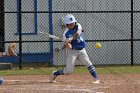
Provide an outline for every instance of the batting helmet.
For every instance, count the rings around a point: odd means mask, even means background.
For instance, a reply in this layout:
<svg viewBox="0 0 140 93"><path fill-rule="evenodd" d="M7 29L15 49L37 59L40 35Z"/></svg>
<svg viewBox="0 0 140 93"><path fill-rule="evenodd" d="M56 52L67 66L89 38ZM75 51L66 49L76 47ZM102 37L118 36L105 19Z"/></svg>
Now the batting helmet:
<svg viewBox="0 0 140 93"><path fill-rule="evenodd" d="M64 19L65 25L68 24L69 24L77 22L75 19L75 17L71 14L67 14L69 15L66 15Z"/></svg>

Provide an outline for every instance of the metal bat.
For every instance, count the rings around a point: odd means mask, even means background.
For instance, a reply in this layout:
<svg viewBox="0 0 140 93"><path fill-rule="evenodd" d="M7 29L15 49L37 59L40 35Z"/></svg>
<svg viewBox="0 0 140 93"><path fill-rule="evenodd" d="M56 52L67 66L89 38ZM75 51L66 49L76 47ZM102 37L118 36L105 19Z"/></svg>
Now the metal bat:
<svg viewBox="0 0 140 93"><path fill-rule="evenodd" d="M49 33L39 32L39 34L46 35L51 38L56 39L60 39L60 38L54 35L50 35Z"/></svg>
<svg viewBox="0 0 140 93"><path fill-rule="evenodd" d="M39 34L45 35L51 38L63 41L63 42L67 41L67 39L63 39L63 37L58 37L54 35L50 35L49 33L39 32Z"/></svg>

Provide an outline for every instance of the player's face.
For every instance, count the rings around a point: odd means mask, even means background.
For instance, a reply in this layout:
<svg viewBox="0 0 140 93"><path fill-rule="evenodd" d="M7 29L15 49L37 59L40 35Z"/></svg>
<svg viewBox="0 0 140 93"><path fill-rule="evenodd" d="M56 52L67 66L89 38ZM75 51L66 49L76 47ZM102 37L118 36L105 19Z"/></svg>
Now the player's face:
<svg viewBox="0 0 140 93"><path fill-rule="evenodd" d="M67 28L69 29L73 29L75 25L75 23L70 23L72 24L67 24Z"/></svg>

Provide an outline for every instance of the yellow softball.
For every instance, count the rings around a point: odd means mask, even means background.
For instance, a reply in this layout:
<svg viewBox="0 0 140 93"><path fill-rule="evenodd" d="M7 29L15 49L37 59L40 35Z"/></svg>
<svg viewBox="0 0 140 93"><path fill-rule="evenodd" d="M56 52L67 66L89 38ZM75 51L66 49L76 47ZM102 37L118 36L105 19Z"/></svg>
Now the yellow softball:
<svg viewBox="0 0 140 93"><path fill-rule="evenodd" d="M95 44L95 48L97 48L97 49L102 47L101 43L97 42Z"/></svg>

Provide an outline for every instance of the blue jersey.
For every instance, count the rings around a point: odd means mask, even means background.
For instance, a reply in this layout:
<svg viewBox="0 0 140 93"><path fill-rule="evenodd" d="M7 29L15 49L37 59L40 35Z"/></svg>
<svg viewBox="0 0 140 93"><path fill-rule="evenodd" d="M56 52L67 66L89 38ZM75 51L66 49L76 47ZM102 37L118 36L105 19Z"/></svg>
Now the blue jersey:
<svg viewBox="0 0 140 93"><path fill-rule="evenodd" d="M78 37L75 39L74 39L70 42L72 46L72 49L79 50L80 50L86 47L86 43L83 37L83 33L81 32L82 33L78 36L80 37ZM78 26L80 24L76 25L75 26L72 30L68 29L69 30L65 33L65 37L68 38L72 37L76 32L77 34Z"/></svg>

